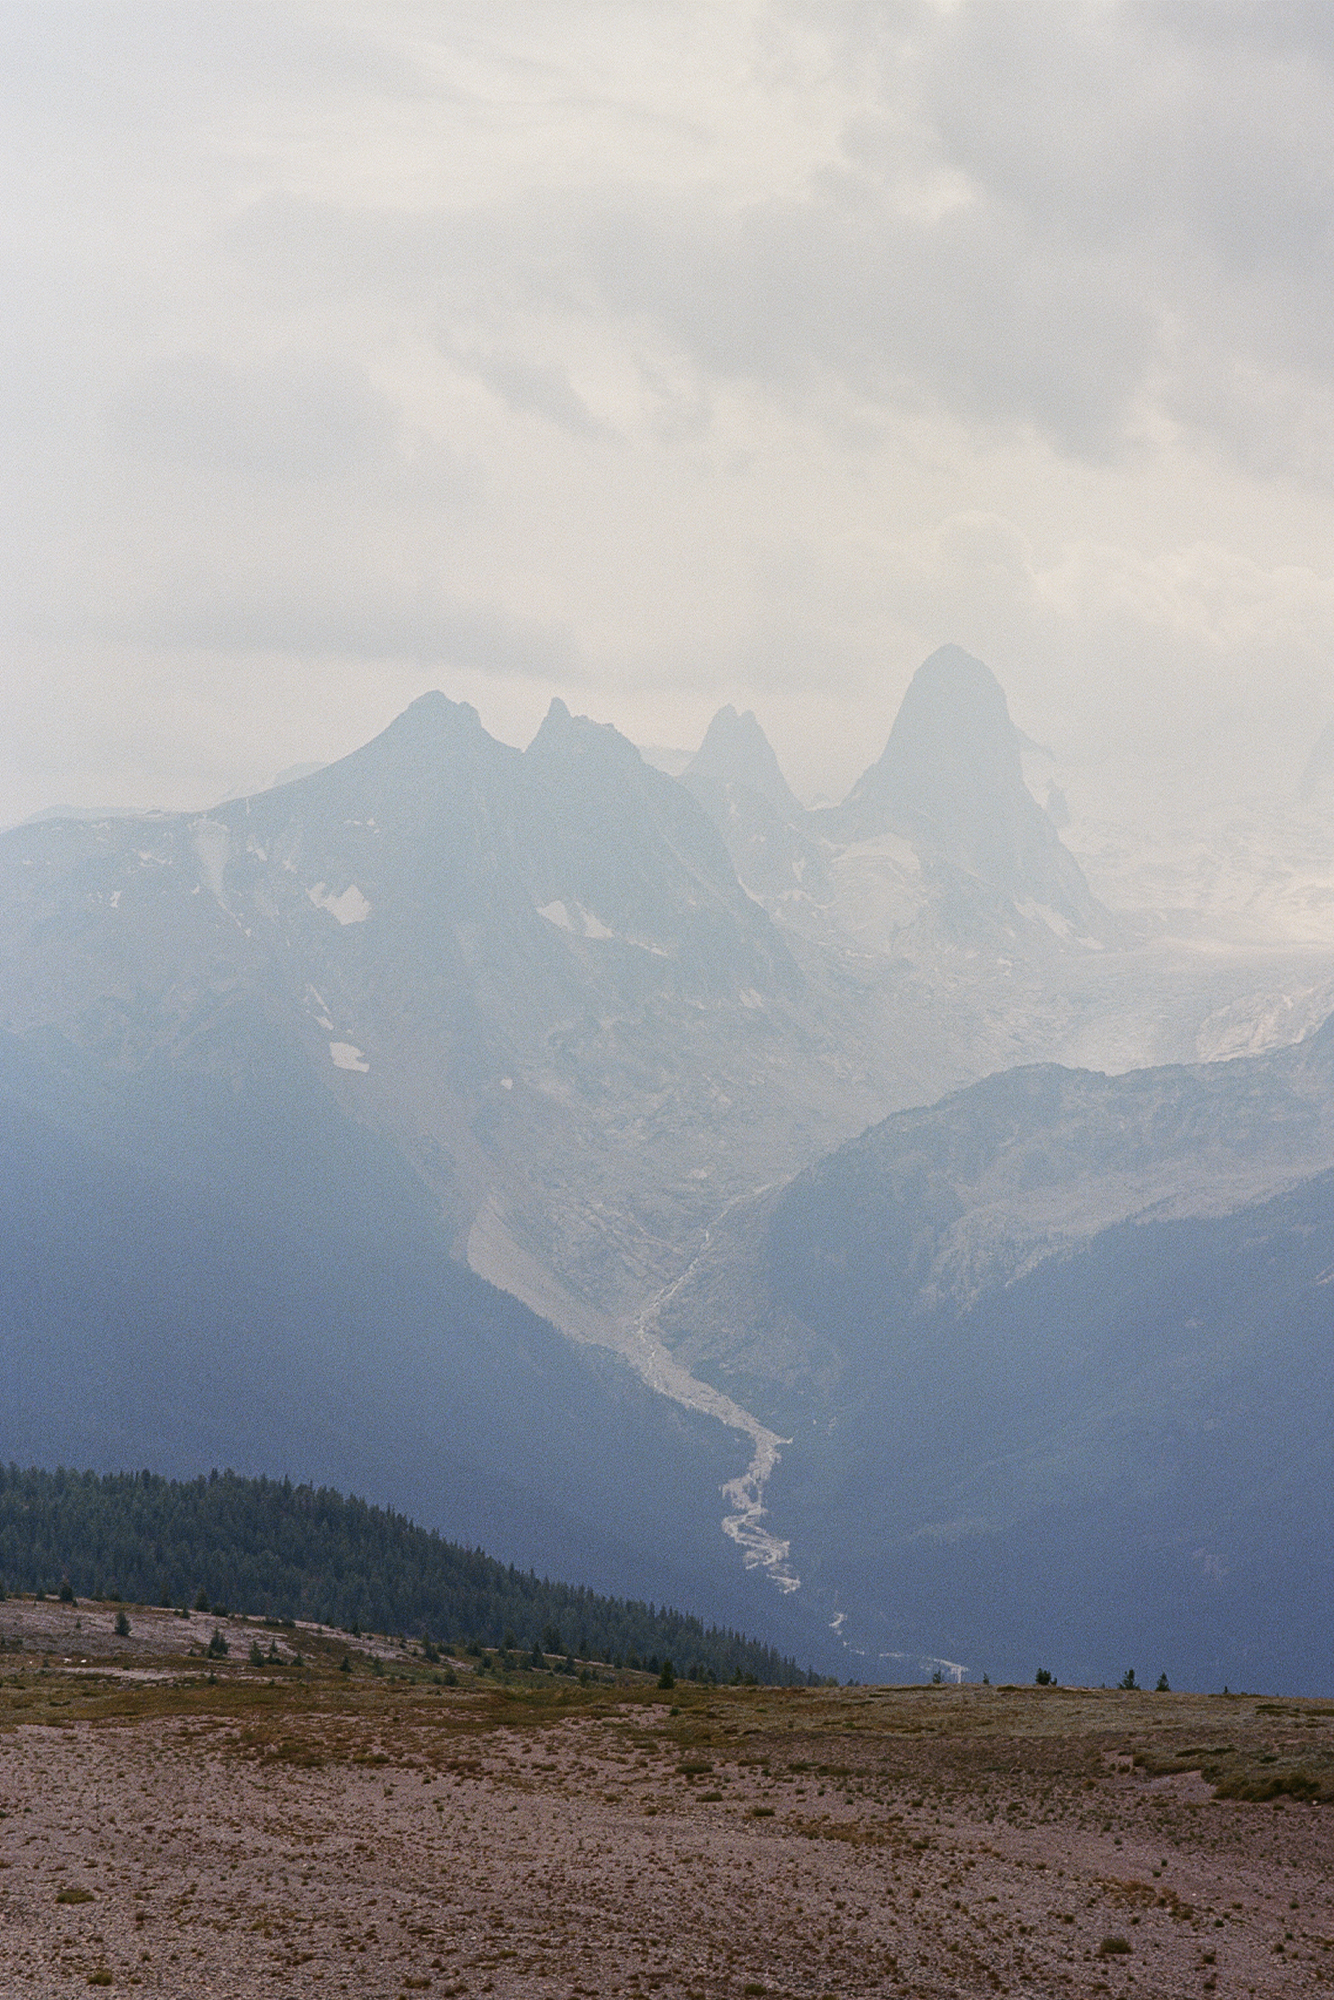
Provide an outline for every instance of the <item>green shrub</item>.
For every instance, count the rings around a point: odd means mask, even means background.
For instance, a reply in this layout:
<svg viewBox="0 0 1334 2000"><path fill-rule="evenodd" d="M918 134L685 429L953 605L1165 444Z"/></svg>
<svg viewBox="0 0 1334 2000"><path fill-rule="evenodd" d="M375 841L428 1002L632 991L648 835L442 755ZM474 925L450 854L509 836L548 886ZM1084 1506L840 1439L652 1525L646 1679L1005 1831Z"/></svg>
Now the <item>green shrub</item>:
<svg viewBox="0 0 1334 2000"><path fill-rule="evenodd" d="M123 1609L117 1613L114 1623L114 1629L116 1636L123 1638L129 1638L131 1629L127 1616Z"/></svg>
<svg viewBox="0 0 1334 2000"><path fill-rule="evenodd" d="M229 1651L229 1643L219 1628L215 1626L207 1647L208 1655L213 1658L220 1658L226 1656Z"/></svg>

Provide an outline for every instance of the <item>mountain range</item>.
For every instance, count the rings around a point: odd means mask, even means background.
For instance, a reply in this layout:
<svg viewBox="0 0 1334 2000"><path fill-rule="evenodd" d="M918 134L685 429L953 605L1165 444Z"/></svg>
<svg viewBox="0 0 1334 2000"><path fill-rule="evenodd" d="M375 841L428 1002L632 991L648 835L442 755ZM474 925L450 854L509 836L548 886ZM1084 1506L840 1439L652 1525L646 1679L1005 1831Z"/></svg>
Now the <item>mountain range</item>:
<svg viewBox="0 0 1334 2000"><path fill-rule="evenodd" d="M753 715L722 709L678 781L653 768L623 736L556 703L524 752L492 739L471 707L429 694L351 757L203 814L40 820L0 835L0 1091L7 1454L192 1474L204 1461L351 1486L499 1554L762 1629L815 1665L1014 1670L1055 1619L1084 1671L1126 1626L1128 1550L1160 1547L1116 1474L1157 1495L1165 1547L1143 1615L1193 1674L1269 1670L1240 1600L1267 1573L1320 1450L1303 1407L1288 1486L1253 1467L1225 1534L1221 1442L1252 1395L1277 1412L1275 1359L1290 1338L1318 1369L1319 1273L1285 1291L1286 1243L1323 1244L1323 1177L1334 1171L1322 1037L1237 1063L1167 1067L1243 997L1292 970L1282 952L1187 949L1147 912L1106 908L1023 777L1024 742L987 667L946 646L914 678L885 748L839 807L803 809ZM1107 1619L1079 1618L1079 1549L1107 1568ZM1065 1596L1042 1608L994 1579L1068 1574ZM1302 1675L1326 1672L1294 1595L1288 1613ZM1177 1412L1194 1442L1169 1477L1160 1408ZM1223 1326L1223 1276L1246 1295L1246 1339Z"/></svg>

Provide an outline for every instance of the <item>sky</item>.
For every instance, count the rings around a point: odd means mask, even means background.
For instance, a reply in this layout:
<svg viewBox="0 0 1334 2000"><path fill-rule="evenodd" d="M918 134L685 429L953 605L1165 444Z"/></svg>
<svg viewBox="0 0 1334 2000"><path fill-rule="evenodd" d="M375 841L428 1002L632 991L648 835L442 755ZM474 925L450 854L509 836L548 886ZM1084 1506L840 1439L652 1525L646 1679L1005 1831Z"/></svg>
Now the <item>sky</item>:
<svg viewBox="0 0 1334 2000"><path fill-rule="evenodd" d="M525 743L554 695L646 744L694 747L720 703L755 709L799 793L840 796L881 749L911 672L941 642L959 642L993 666L1019 724L1071 766L1220 791L1291 787L1334 702L1334 14L1325 0L527 0L229 0L0 0L2 245L0 824L51 804L194 807L356 748L427 687L473 703L494 735Z"/></svg>

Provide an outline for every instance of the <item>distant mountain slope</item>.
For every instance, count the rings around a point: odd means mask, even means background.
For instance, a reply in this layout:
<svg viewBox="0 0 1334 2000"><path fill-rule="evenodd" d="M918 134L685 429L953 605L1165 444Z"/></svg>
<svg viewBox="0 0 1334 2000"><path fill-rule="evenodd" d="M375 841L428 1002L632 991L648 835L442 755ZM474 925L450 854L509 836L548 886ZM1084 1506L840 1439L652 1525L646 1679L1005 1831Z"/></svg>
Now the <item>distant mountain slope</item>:
<svg viewBox="0 0 1334 2000"><path fill-rule="evenodd" d="M429 1192L378 1138L347 1117L296 1060L261 1035L246 1053L237 1021L220 1075L113 1074L67 1046L0 1037L0 1310L6 1364L0 1372L0 1453L30 1463L74 1462L104 1470L139 1465L182 1476L211 1463L354 1489L493 1553L625 1595L663 1597L753 1629L777 1631L782 1607L736 1566L721 1528L719 1488L745 1466L746 1449L731 1431L653 1394L626 1365L597 1349L580 1349L452 1259Z"/></svg>
<svg viewBox="0 0 1334 2000"><path fill-rule="evenodd" d="M182 1483L147 1472L103 1475L25 1470L0 1466L0 1584L9 1590L55 1590L64 1579L79 1598L113 1590L131 1602L193 1606L200 1589L213 1605L255 1614L498 1646L510 1631L521 1646L623 1664L631 1656L655 1669L667 1657L681 1676L751 1674L762 1684L802 1685L808 1677L771 1647L642 1600L618 1599L522 1571L417 1526L404 1516L330 1490L217 1472Z"/></svg>
<svg viewBox="0 0 1334 2000"><path fill-rule="evenodd" d="M547 1274L542 1307L582 1331L643 1302L643 1271L675 1276L677 1242L753 1181L756 1156L793 1167L810 1154L812 1130L832 1139L855 1127L865 1098L773 922L741 888L713 825L676 783L645 765L631 744L556 704L525 754L494 741L469 707L425 696L370 745L318 773L201 816L18 828L0 839L0 1005L11 1032L52 1029L113 1067L241 1073L227 1050L227 1022L238 1010L305 1064L348 1114L392 1142L437 1196L458 1252L526 1296L529 1268Z"/></svg>
<svg viewBox="0 0 1334 2000"><path fill-rule="evenodd" d="M1162 1657L1175 1681L1334 1689L1334 1447L1326 1420L1334 1379L1334 1022L1303 1045L1232 1063L1102 1076L1043 1067L988 1080L923 1111L896 1115L787 1185L730 1215L664 1311L658 1332L701 1373L726 1385L793 1441L768 1489L776 1532L793 1534L793 1558L852 1643L886 1655L943 1656L1013 1675L1031 1649L1062 1653L1068 1678L1107 1676L1118 1657Z"/></svg>

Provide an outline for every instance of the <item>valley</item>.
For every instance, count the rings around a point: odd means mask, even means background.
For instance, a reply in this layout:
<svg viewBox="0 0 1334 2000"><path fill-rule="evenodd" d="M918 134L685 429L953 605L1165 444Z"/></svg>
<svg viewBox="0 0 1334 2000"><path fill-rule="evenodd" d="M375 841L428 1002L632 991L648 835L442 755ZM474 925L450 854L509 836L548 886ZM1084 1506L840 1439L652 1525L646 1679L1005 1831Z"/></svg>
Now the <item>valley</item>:
<svg viewBox="0 0 1334 2000"><path fill-rule="evenodd" d="M38 821L0 836L0 1072L12 1367L2 1405L11 1456L192 1473L206 1463L339 1483L521 1561L711 1609L836 1672L1014 1674L1042 1632L1062 1633L1067 1669L1087 1679L1141 1632L1193 1683L1328 1685L1328 1562L1316 1554L1334 1469L1309 1409L1328 1390L1324 1276L1334 1257L1326 1182L1334 1164L1324 1012L1334 993L1334 896L1321 798L1294 799L1254 825L1127 827L1015 728L996 677L955 646L922 664L883 752L839 807L800 805L754 717L723 709L677 781L558 700L524 752L491 738L471 707L429 694L351 757L203 815ZM1078 1549L1108 1578L1105 1613L1089 1614ZM1297 1441L1274 1477L1264 1471L1269 1436Z"/></svg>

